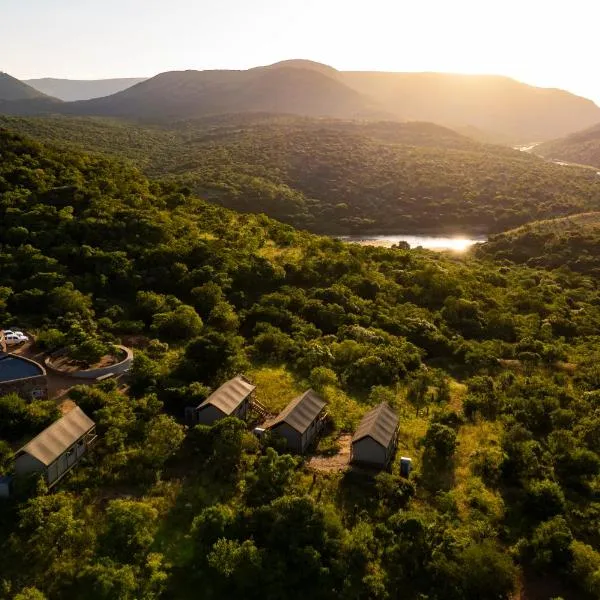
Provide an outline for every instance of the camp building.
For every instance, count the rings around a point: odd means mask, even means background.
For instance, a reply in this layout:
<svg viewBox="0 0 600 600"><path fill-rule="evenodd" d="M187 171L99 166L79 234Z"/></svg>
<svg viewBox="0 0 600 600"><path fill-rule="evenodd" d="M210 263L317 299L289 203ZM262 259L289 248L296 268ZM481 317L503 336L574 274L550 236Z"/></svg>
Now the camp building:
<svg viewBox="0 0 600 600"><path fill-rule="evenodd" d="M384 468L389 462L395 450L398 434L398 417L385 401L366 413L360 423L352 439L352 462L365 464Z"/></svg>
<svg viewBox="0 0 600 600"><path fill-rule="evenodd" d="M216 390L204 401L197 407L186 410L188 420L195 423L210 425L223 418L230 416L236 417L243 420L246 418L251 402L251 397L256 387L243 376L239 375L223 384Z"/></svg>
<svg viewBox="0 0 600 600"><path fill-rule="evenodd" d="M18 451L15 456L15 472L16 476L24 475L38 472L45 475L46 481L50 488L54 485L72 468L77 464L92 442L96 439L95 424L79 407L75 408L51 425Z"/></svg>
<svg viewBox="0 0 600 600"><path fill-rule="evenodd" d="M321 429L324 422L326 403L317 393L310 389L303 394L292 400L268 427L271 431L280 435L286 439L288 448L296 453L303 453L313 441Z"/></svg>

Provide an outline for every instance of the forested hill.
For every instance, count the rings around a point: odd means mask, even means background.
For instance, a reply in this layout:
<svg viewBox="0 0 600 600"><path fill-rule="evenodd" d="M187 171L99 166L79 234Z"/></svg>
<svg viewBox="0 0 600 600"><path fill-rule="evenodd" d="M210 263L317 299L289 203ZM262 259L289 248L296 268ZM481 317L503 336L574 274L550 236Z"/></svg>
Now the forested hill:
<svg viewBox="0 0 600 600"><path fill-rule="evenodd" d="M538 88L505 77L481 75L463 75L435 73L344 72L312 61L292 60L247 70L183 71L166 72L105 97L52 106L44 102L0 104L0 111L5 114L43 114L56 113L169 120L194 118L236 112L250 113L260 111L341 118L361 118L433 122L453 128L477 130L483 139L510 144L539 142L563 136L600 122L600 108L591 101L562 90ZM55 92L61 98L69 97L71 92L60 92L69 84L45 82L42 89Z"/></svg>
<svg viewBox="0 0 600 600"><path fill-rule="evenodd" d="M98 439L83 461L48 495L43 485L19 489L0 509L0 581L3 596L16 599L155 600L205 598L281 599L396 598L443 600L507 600L523 589L530 598L547 598L547 588L567 600L597 599L600 537L595 496L600 468L598 381L600 306L595 282L583 276L398 249L364 248L299 232L262 216L242 215L199 201L178 186L149 181L134 169L111 160L42 145L0 129L0 322L16 323L37 335L39 346L89 352L126 338L135 344L135 359L125 391L110 383L73 389L68 397L97 422ZM291 457L274 437L256 440L245 423L229 418L213 426L182 427L184 407L202 402L209 392L238 372L256 382L258 398L273 414L310 385L326 400L331 424L307 457ZM335 455L367 410L386 400L400 416L399 448L388 473L323 471L308 460L314 452L325 461ZM12 452L58 417L55 402L26 402L10 395L0 399L0 472L10 472ZM408 481L399 476L399 456L413 458L414 471Z"/></svg>
<svg viewBox="0 0 600 600"><path fill-rule="evenodd" d="M374 100L347 86L336 78L312 69L283 67L276 69L253 69L245 71L176 71L163 73L112 96L74 103L64 106L62 112L69 114L114 116L135 118L182 119L217 114L260 111L346 118L374 117L385 113Z"/></svg>
<svg viewBox="0 0 600 600"><path fill-rule="evenodd" d="M7 101L28 100L46 98L48 97L41 92L11 76L0 71L0 101Z"/></svg>
<svg viewBox="0 0 600 600"><path fill-rule="evenodd" d="M455 233L499 232L528 222L597 209L600 203L600 180L594 172L557 166L525 153L498 146L481 144L440 126L424 123L372 123L258 115L233 115L182 122L166 127L93 119L49 118L24 119L3 117L1 123L42 139L69 143L89 151L96 150L130 158L151 177L178 181L206 199L243 212L263 213L295 226L323 233L444 231Z"/></svg>
<svg viewBox="0 0 600 600"><path fill-rule="evenodd" d="M480 256L492 257L496 260L505 260L537 267L552 268L568 268L576 272L592 274L596 277L600 275L600 213L596 212L537 222L491 237L488 242L476 248L475 252Z"/></svg>
<svg viewBox="0 0 600 600"><path fill-rule="evenodd" d="M600 123L588 129L574 133L566 137L547 142L534 147L533 152L549 159L557 160L585 165L590 165L600 169Z"/></svg>

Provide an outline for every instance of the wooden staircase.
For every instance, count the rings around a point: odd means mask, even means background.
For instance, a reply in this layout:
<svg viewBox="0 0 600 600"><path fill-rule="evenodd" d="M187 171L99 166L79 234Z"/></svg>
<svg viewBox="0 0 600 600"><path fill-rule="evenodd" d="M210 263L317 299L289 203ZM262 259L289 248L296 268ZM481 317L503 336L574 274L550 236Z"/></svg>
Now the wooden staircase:
<svg viewBox="0 0 600 600"><path fill-rule="evenodd" d="M256 400L252 400L251 403L251 409L260 416L260 417L265 418L269 415L269 412L266 407Z"/></svg>

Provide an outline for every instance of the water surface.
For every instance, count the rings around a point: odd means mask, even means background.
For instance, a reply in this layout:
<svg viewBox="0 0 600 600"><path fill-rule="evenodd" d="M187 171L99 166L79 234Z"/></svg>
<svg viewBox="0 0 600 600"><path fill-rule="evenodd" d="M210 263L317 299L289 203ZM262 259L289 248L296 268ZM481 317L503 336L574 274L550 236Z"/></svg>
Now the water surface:
<svg viewBox="0 0 600 600"><path fill-rule="evenodd" d="M474 244L486 241L486 237L462 237L458 236L454 237L416 235L398 234L396 235L361 235L345 236L341 238L345 242L385 247L390 247L401 242L407 242L411 248L423 247L427 249L436 250L451 250L457 252L464 252Z"/></svg>
<svg viewBox="0 0 600 600"><path fill-rule="evenodd" d="M43 373L41 368L30 362L17 357L12 356L0 355L0 382L8 381L40 375Z"/></svg>

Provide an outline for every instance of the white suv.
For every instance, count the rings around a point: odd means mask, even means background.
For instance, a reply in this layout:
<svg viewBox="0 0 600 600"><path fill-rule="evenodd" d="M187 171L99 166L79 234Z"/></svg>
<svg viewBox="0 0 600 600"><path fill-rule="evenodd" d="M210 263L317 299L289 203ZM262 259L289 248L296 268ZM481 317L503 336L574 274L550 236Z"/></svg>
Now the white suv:
<svg viewBox="0 0 600 600"><path fill-rule="evenodd" d="M18 345L29 341L29 338L21 332L17 331L8 330L4 332L4 336L5 342L7 346Z"/></svg>

